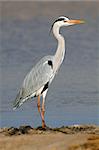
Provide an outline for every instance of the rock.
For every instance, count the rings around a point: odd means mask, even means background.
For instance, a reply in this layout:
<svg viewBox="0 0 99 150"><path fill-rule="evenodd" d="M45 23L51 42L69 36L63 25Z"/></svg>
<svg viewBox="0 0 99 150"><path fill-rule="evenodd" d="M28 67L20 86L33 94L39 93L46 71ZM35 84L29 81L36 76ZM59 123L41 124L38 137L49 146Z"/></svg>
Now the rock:
<svg viewBox="0 0 99 150"><path fill-rule="evenodd" d="M20 125L19 130L21 133L22 134L26 134L30 131L28 130L34 129L30 126L21 126Z"/></svg>
<svg viewBox="0 0 99 150"><path fill-rule="evenodd" d="M48 134L53 132L54 133L60 132L66 134L71 134L82 133L95 134L99 135L99 126L91 125L77 125L67 126L63 126L59 128L54 128L46 127L45 129L41 127L33 128L31 126L25 125L23 125L18 128L11 127L9 128L1 128L0 131L1 134L13 136L12 135L30 134Z"/></svg>
<svg viewBox="0 0 99 150"><path fill-rule="evenodd" d="M19 130L18 128L11 127L4 131L5 133L5 135L11 135L9 136L14 135L18 134Z"/></svg>

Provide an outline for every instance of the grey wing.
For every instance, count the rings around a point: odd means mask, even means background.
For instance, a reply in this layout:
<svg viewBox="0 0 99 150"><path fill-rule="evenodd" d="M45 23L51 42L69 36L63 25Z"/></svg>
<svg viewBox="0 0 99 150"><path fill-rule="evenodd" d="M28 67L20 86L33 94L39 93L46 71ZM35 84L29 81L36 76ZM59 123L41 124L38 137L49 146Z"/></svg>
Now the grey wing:
<svg viewBox="0 0 99 150"><path fill-rule="evenodd" d="M14 108L17 108L18 107L25 101L29 98L35 95L36 91L37 91L48 82L50 82L51 78L53 78L54 75L52 66L48 64L48 61L52 62L53 65L53 56L47 56L43 58L36 64L36 66L32 68L32 69L27 75L24 80L22 87L19 92L17 96L14 104Z"/></svg>
<svg viewBox="0 0 99 150"><path fill-rule="evenodd" d="M53 70L51 66L49 64L48 66L48 61L51 60L51 62L53 57L48 56L46 57L45 57L38 62L40 63L37 63L37 64L30 72L26 77L24 80L23 85L23 89L25 90L24 95L25 93L24 97L25 97L34 93L38 90L44 85L52 78L53 74Z"/></svg>

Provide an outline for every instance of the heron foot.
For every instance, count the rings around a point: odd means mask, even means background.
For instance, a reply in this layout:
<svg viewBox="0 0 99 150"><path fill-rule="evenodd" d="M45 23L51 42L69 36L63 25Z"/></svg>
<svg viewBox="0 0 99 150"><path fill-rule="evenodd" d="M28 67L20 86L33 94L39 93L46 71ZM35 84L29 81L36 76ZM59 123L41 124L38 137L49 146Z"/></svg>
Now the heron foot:
<svg viewBox="0 0 99 150"><path fill-rule="evenodd" d="M39 126L39 128L38 126L36 130L49 131L51 131L53 129L47 126L45 128L41 126Z"/></svg>
<svg viewBox="0 0 99 150"><path fill-rule="evenodd" d="M42 128L45 129L46 127L45 121L43 119L42 121Z"/></svg>

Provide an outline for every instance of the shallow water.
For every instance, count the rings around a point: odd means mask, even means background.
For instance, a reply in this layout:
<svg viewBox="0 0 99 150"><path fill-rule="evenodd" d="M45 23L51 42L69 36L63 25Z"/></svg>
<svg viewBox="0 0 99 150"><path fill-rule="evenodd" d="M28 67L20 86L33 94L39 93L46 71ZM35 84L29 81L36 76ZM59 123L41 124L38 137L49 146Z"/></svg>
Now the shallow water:
<svg viewBox="0 0 99 150"><path fill-rule="evenodd" d="M99 72L99 17L97 11L93 15L91 6L89 10L85 9L85 13L78 15L82 17L88 22L86 24L67 28L60 29L66 40L66 56L62 65L58 73L50 87L47 95L46 102L46 114L45 118L48 125L55 127L56 126L75 124L99 124L99 80L98 78ZM18 126L22 124L29 124L33 126L38 126L41 122L40 117L37 111L37 102L36 98L32 100L27 102L20 108L15 111L12 110L12 105L15 98L23 80L25 76L28 72L39 60L41 58L46 55L50 54L54 54L57 44L51 33L49 36L49 32L51 24L51 16L33 16L28 19L12 18L9 17L5 19L4 16L0 22L1 29L0 34L1 39L0 58L0 99L1 103L0 108L0 115L1 119L0 124L1 127L8 126ZM72 10L70 13L67 9L68 15L72 16ZM75 12L74 16L78 16L77 12Z"/></svg>

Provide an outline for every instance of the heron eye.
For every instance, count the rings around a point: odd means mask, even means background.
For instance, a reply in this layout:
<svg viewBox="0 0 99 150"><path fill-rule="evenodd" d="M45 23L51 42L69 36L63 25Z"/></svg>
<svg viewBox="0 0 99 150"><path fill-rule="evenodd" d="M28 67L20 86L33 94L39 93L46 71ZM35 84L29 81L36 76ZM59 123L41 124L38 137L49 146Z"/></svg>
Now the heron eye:
<svg viewBox="0 0 99 150"><path fill-rule="evenodd" d="M64 22L67 22L65 19Z"/></svg>

